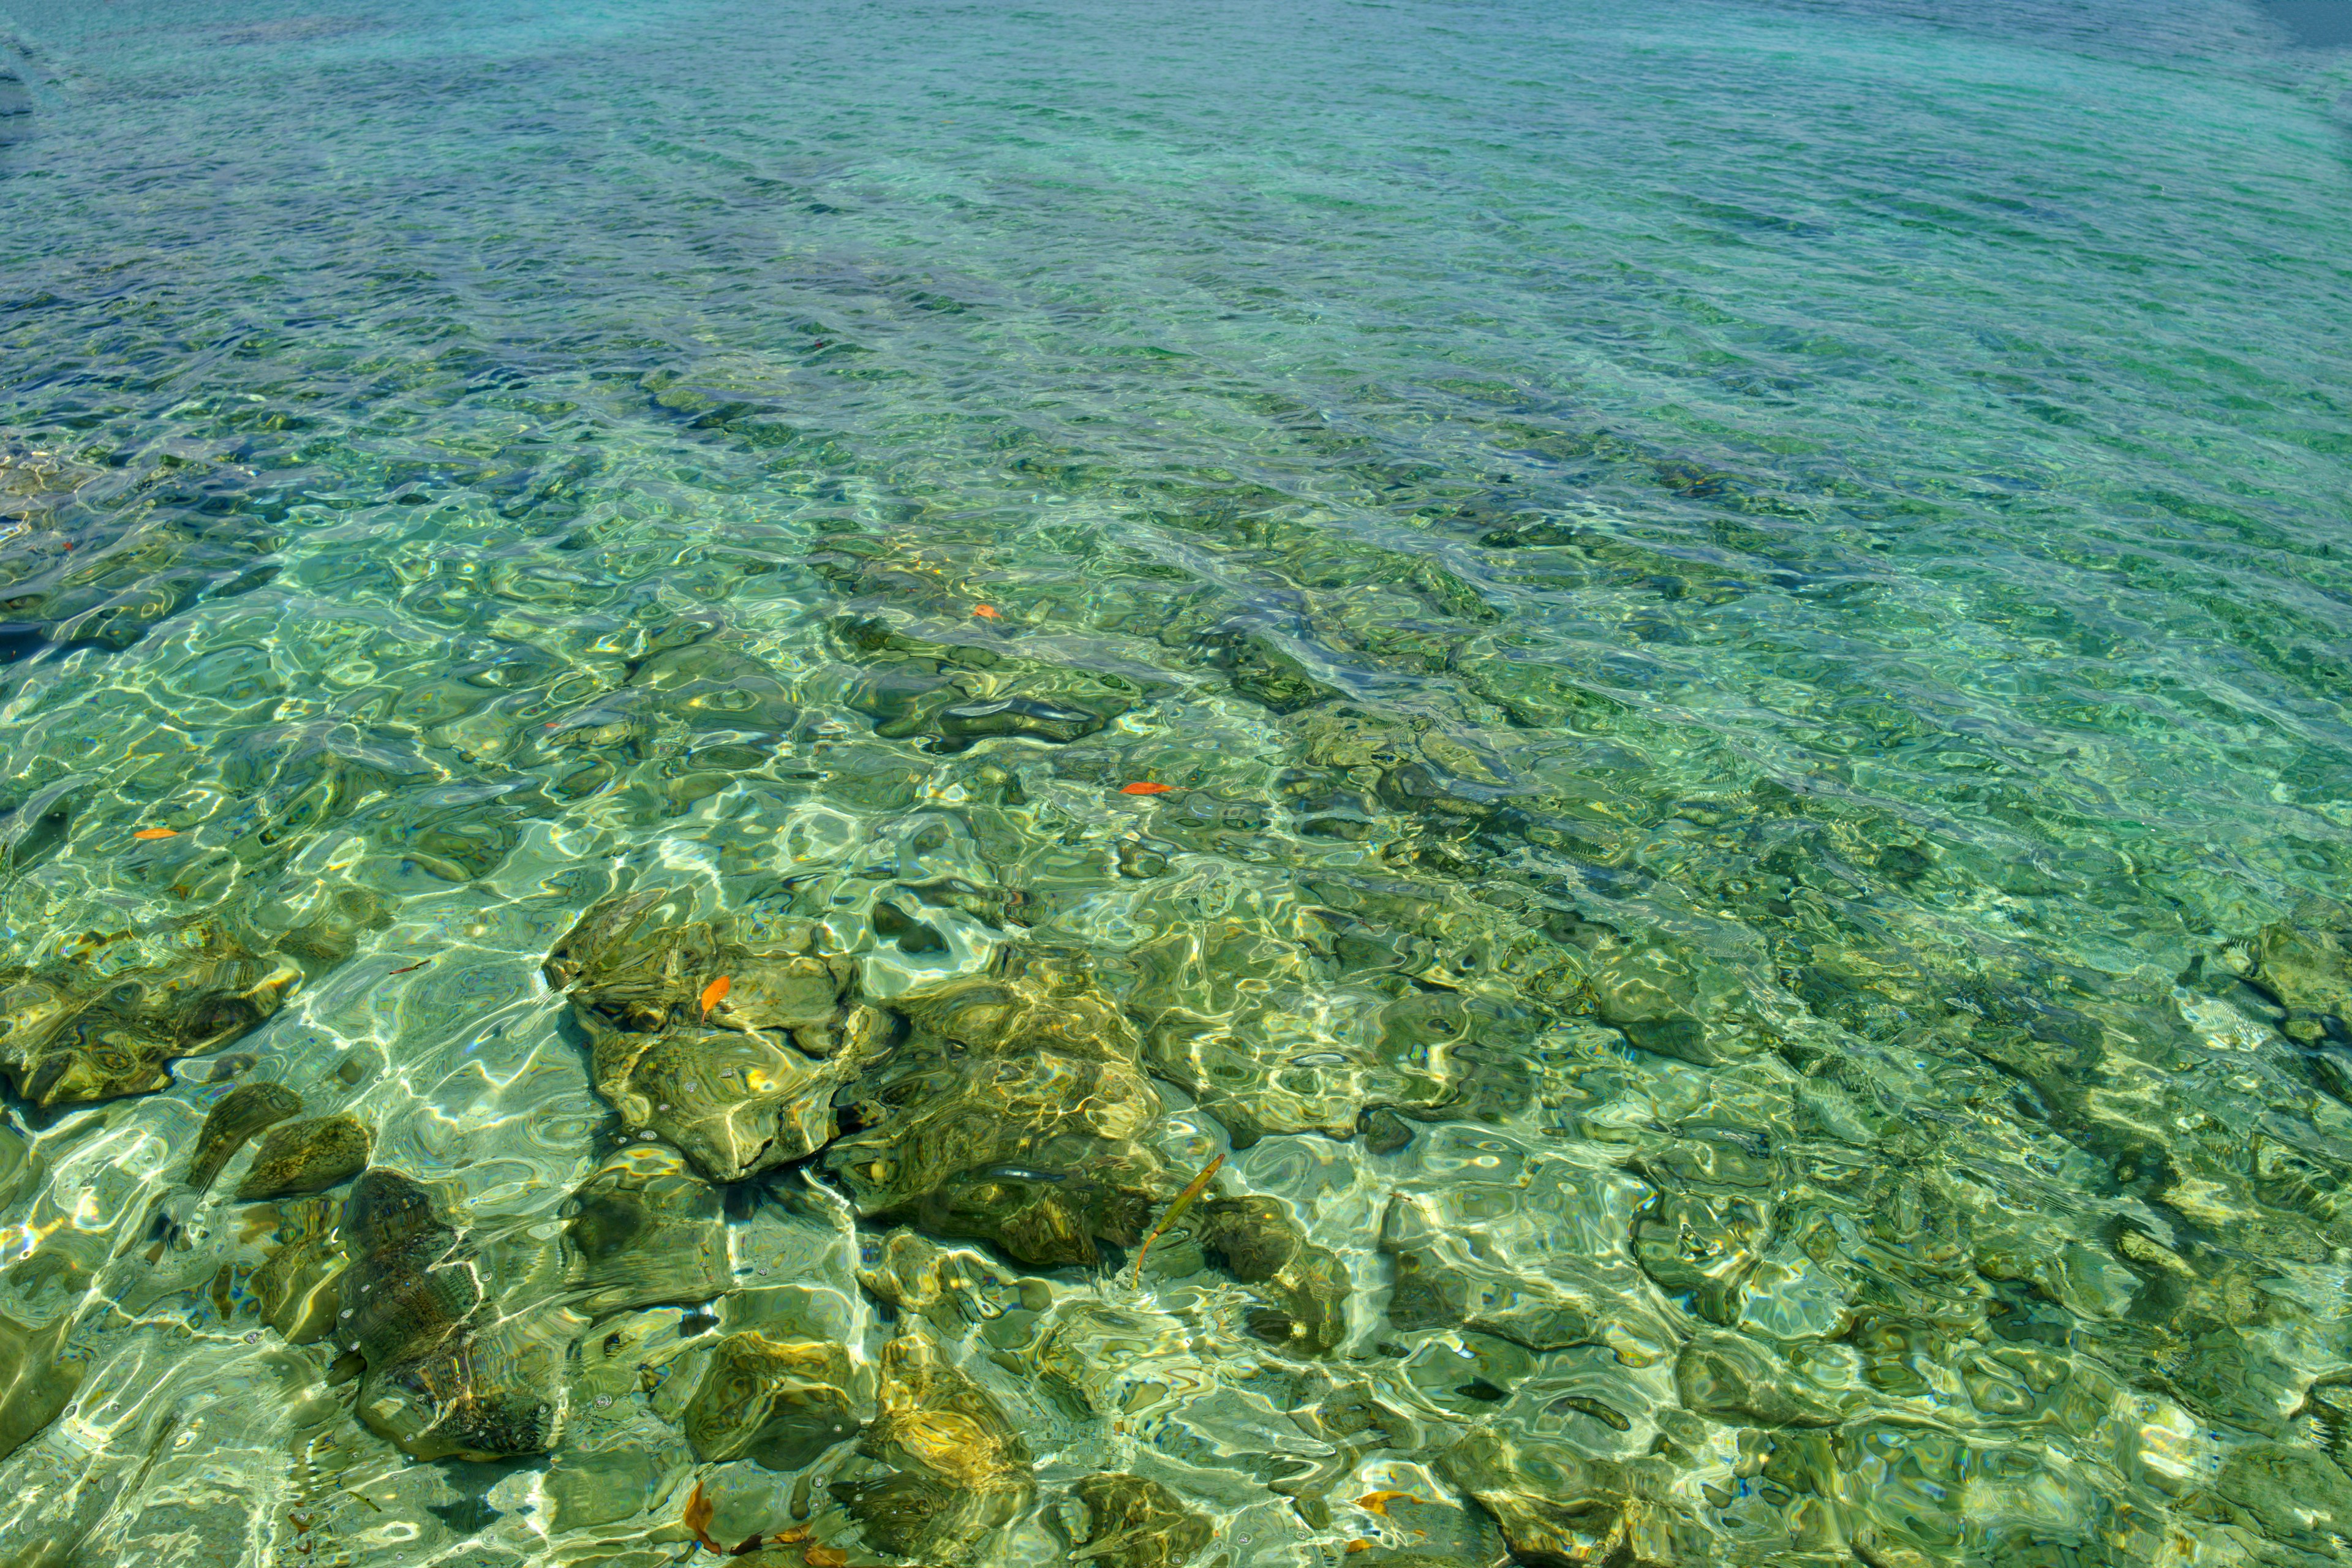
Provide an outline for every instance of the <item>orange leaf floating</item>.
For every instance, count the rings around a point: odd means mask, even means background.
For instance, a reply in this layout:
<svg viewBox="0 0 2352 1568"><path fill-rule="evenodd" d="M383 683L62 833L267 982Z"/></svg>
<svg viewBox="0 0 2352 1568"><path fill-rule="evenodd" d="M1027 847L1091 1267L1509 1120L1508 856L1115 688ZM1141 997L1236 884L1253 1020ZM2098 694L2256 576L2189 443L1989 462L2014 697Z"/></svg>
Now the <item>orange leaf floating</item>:
<svg viewBox="0 0 2352 1568"><path fill-rule="evenodd" d="M1173 786L1153 782L1139 782L1123 785L1118 793L1133 795L1154 795L1171 793Z"/></svg>
<svg viewBox="0 0 2352 1568"><path fill-rule="evenodd" d="M700 994L700 1009L706 1016L711 1009L727 996L731 988L731 977L722 975L709 983Z"/></svg>
<svg viewBox="0 0 2352 1568"><path fill-rule="evenodd" d="M1388 1490L1372 1492L1356 1500L1358 1506L1382 1518L1388 1517L1388 1506L1397 1500L1418 1502L1423 1500L1405 1491Z"/></svg>
<svg viewBox="0 0 2352 1568"><path fill-rule="evenodd" d="M725 1550L709 1535L708 1530L715 1512L714 1505L706 1497L701 1486L698 1484L684 1509L682 1521L702 1545L714 1553L725 1554Z"/></svg>
<svg viewBox="0 0 2352 1568"><path fill-rule="evenodd" d="M1349 1541L1344 1549L1345 1554L1352 1554L1371 1550L1372 1542L1367 1539L1358 1538Z"/></svg>
<svg viewBox="0 0 2352 1568"><path fill-rule="evenodd" d="M839 1549L820 1545L811 1545L803 1552L803 1561L813 1568L842 1568L849 1562L848 1553Z"/></svg>
<svg viewBox="0 0 2352 1568"><path fill-rule="evenodd" d="M131 836L138 840L153 840L168 838L178 836L178 830L159 827L138 830Z"/></svg>
<svg viewBox="0 0 2352 1568"><path fill-rule="evenodd" d="M993 620L1002 618L1002 613L992 606L985 604L978 604L973 606L973 614L979 616Z"/></svg>

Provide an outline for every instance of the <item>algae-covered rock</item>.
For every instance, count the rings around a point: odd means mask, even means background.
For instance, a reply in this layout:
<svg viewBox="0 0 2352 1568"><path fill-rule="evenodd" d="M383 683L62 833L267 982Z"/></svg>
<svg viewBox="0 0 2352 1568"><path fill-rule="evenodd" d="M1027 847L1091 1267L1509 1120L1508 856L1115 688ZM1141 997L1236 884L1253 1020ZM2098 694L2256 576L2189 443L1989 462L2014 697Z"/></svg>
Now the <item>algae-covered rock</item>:
<svg viewBox="0 0 2352 1568"><path fill-rule="evenodd" d="M789 1471L806 1466L835 1443L856 1434L858 1425L851 1405L852 1367L846 1352L839 1343L805 1340L777 1340L752 1330L728 1335L713 1346L701 1382L685 1412L684 1431L698 1459L713 1464L748 1458L764 1468Z"/></svg>
<svg viewBox="0 0 2352 1568"><path fill-rule="evenodd" d="M892 1230L863 1252L866 1265L856 1271L856 1282L866 1293L900 1317L920 1316L944 1334L956 1335L972 1324L999 1317L1014 1303L1039 1306L1045 1288L1040 1281L1004 1278L1001 1264L976 1249L943 1247L906 1228Z"/></svg>
<svg viewBox="0 0 2352 1568"><path fill-rule="evenodd" d="M381 1168L365 1173L345 1200L342 1230L348 1266L342 1283L342 1322L337 1338L365 1357L372 1370L394 1364L434 1351L463 1331L485 1300L481 1279L463 1247L458 1231L441 1216L427 1189L398 1171Z"/></svg>
<svg viewBox="0 0 2352 1568"><path fill-rule="evenodd" d="M552 1311L472 1330L427 1352L370 1373L357 1405L367 1424L415 1460L455 1458L479 1461L547 1453L560 1439L562 1414L559 1398L566 1353L583 1321Z"/></svg>
<svg viewBox="0 0 2352 1568"><path fill-rule="evenodd" d="M567 1440L550 1467L543 1484L551 1505L552 1528L560 1531L583 1530L627 1519L644 1510L654 1501L666 1469L660 1458L641 1442L627 1437L591 1447Z"/></svg>
<svg viewBox="0 0 2352 1568"><path fill-rule="evenodd" d="M331 968L351 958L363 933L386 928L392 921L382 899L363 889L343 887L324 897L310 919L283 931L275 942L276 949L317 970Z"/></svg>
<svg viewBox="0 0 2352 1568"><path fill-rule="evenodd" d="M70 1320L63 1317L40 1327L28 1326L0 1314L0 1459L5 1459L49 1425L75 1397L85 1373L81 1359L62 1354Z"/></svg>
<svg viewBox="0 0 2352 1568"><path fill-rule="evenodd" d="M1181 1568L1206 1546L1214 1531L1208 1520L1188 1510L1168 1488L1146 1478L1111 1471L1079 1479L1073 1489L1088 1512L1088 1533L1073 1560L1103 1563L1108 1568Z"/></svg>
<svg viewBox="0 0 2352 1568"><path fill-rule="evenodd" d="M1121 1066L1046 1056L1020 1062L982 1058L929 1062L910 1054L900 1065L912 1068L878 1084L869 1102L887 1107L887 1120L828 1149L824 1162L850 1191L862 1216L880 1221L904 1219L932 1234L988 1239L1024 1263L1044 1266L1095 1264L1100 1240L1131 1247L1139 1240L1160 1172L1157 1160L1133 1137L1147 1125L1157 1098L1140 1074Z"/></svg>
<svg viewBox="0 0 2352 1568"><path fill-rule="evenodd" d="M341 1300L339 1278L345 1261L331 1235L344 1205L338 1200L321 1197L278 1205L278 1224L270 1251L250 1279L248 1287L263 1319L289 1343L303 1344L323 1340L335 1325Z"/></svg>
<svg viewBox="0 0 2352 1568"><path fill-rule="evenodd" d="M1339 689L1315 678L1301 661L1262 633L1234 631L1218 634L1212 641L1236 692L1281 715L1341 697Z"/></svg>
<svg viewBox="0 0 2352 1568"><path fill-rule="evenodd" d="M1093 1264L1099 1240L1134 1246L1154 1198L1171 1187L1155 1153L1139 1141L1160 1114L1160 1098L1134 1062L1137 1043L1115 1006L1081 978L1044 968L1039 973L971 978L895 999L912 1036L855 1086L855 1110L866 1126L826 1151L825 1166L841 1179L864 1217L908 1221L933 1234L986 1238L1025 1263Z"/></svg>
<svg viewBox="0 0 2352 1568"><path fill-rule="evenodd" d="M2299 908L2292 918L2263 927L2251 946L2256 965L2252 978L2294 1015L2328 1021L2338 1039L2352 1039L2352 910L2315 900Z"/></svg>
<svg viewBox="0 0 2352 1568"><path fill-rule="evenodd" d="M1586 979L1596 1012L1603 1021L1619 1029L1634 1047L1702 1066L1715 1065L1753 1053L1727 1016L1740 993L1737 979L1692 943L1659 931L1636 942L1604 947Z"/></svg>
<svg viewBox="0 0 2352 1568"><path fill-rule="evenodd" d="M1253 1316L1252 1328L1268 1342L1317 1355L1335 1348L1345 1338L1350 1282L1345 1265L1333 1252L1309 1243L1277 1199L1262 1196L1204 1199L1194 1207L1196 1233L1204 1250L1220 1258L1236 1279L1259 1287L1274 1304L1269 1311Z"/></svg>
<svg viewBox="0 0 2352 1568"><path fill-rule="evenodd" d="M505 1316L490 1310L482 1262L461 1232L440 1215L426 1189L400 1173L378 1167L362 1175L346 1202L342 1230L349 1265L341 1278L339 1338L359 1352L367 1365L356 1408L369 1425L416 1459L509 1458L547 1451L560 1435L562 1368L578 1322L555 1310Z"/></svg>
<svg viewBox="0 0 2352 1568"><path fill-rule="evenodd" d="M923 740L934 754L959 754L985 741L1004 739L1062 746L1096 733L1133 707L1141 689L1133 680L1061 664L1032 664L992 647L931 641L883 616L845 617L831 628L842 653L866 668L843 670L834 686L843 705L875 721L875 735L890 740Z"/></svg>
<svg viewBox="0 0 2352 1568"><path fill-rule="evenodd" d="M683 1152L698 1171L713 1182L730 1182L808 1155L830 1140L835 1128L830 1097L844 1075L791 1046L757 1033L693 1027L641 1041L620 1036L598 1040L593 1064L600 1091L621 1111L625 1127L664 1138Z"/></svg>
<svg viewBox="0 0 2352 1568"><path fill-rule="evenodd" d="M1744 1301L1743 1288L1759 1262L1760 1245L1769 1230L1769 1206L1743 1194L1691 1191L1660 1193L1643 1207L1634 1223L1633 1253L1643 1270L1668 1295L1686 1299L1693 1311L1707 1321L1726 1327L1739 1321Z"/></svg>
<svg viewBox="0 0 2352 1568"><path fill-rule="evenodd" d="M10 1129L0 1127L0 1205L15 1204L25 1194L37 1190L47 1178L47 1163L37 1152L33 1143Z"/></svg>
<svg viewBox="0 0 2352 1568"><path fill-rule="evenodd" d="M1108 721L1107 714L1068 703L1018 697L997 697L981 700L956 703L940 708L931 721L939 737L932 749L949 753L963 751L981 740L994 737L1011 737L1064 744L1101 730ZM877 733L887 733L887 726Z"/></svg>
<svg viewBox="0 0 2352 1568"><path fill-rule="evenodd" d="M2244 1518L2274 1541L2307 1551L2341 1551L2341 1542L2352 1537L2352 1479L2324 1453L2299 1446L2256 1442L2229 1454L2211 1487L2231 1512Z"/></svg>
<svg viewBox="0 0 2352 1568"><path fill-rule="evenodd" d="M731 1286L722 1205L718 1192L691 1173L678 1152L639 1142L617 1152L573 1194L564 1228L567 1283L578 1290L577 1305L592 1316L662 1303L707 1301L725 1293Z"/></svg>
<svg viewBox="0 0 2352 1568"><path fill-rule="evenodd" d="M209 587L254 570L260 556L276 548L280 537L252 518L194 517L181 508L160 505L119 534L91 534L76 526L88 548L77 550L68 542L38 569L21 556L0 570L0 581L6 582L8 626L21 636L38 630L58 644L88 643L116 650L129 647L157 624ZM16 477L0 467L0 481ZM0 76L7 89L16 82Z"/></svg>
<svg viewBox="0 0 2352 1568"><path fill-rule="evenodd" d="M890 1474L868 1480L835 1484L833 1494L862 1525L869 1543L897 1556L952 1563L966 1561L982 1540L1024 1511L1034 1491L1030 1450L992 1397L945 1360L929 1340L918 1332L903 1332L883 1350L879 1411L858 1445L860 1453L889 1468Z"/></svg>
<svg viewBox="0 0 2352 1568"><path fill-rule="evenodd" d="M833 1137L833 1092L857 1065L857 1051L843 1052L845 1035L864 1039L850 1001L856 965L814 953L812 929L801 925L750 942L738 940L734 922L693 920L682 900L657 887L597 904L555 945L543 966L551 986L569 993L573 1016L590 1041L593 1079L633 1135L649 1131L677 1145L706 1178L725 1183L804 1157Z"/></svg>
<svg viewBox="0 0 2352 1568"><path fill-rule="evenodd" d="M736 1012L734 987L744 981L733 973L751 964L751 950L725 940L713 921L694 919L690 901L667 889L653 886L595 904L550 949L543 967L550 986L572 998L572 1010L585 1026L591 1019L628 1035L656 1035L672 1025L707 1018L701 999L719 977L730 980L721 1002ZM828 1014L846 975L825 970L825 982L792 1019ZM766 964L808 956L808 931L793 931L760 955ZM770 1020L745 1020L755 1027Z"/></svg>
<svg viewBox="0 0 2352 1568"><path fill-rule="evenodd" d="M718 729L775 732L789 729L799 713L789 690L770 667L745 649L714 639L659 650L645 660L632 675L631 688L649 693L657 710L696 731Z"/></svg>
<svg viewBox="0 0 2352 1568"><path fill-rule="evenodd" d="M1529 1568L1676 1568L1706 1559L1706 1537L1679 1510L1663 1500L1663 1484L1644 1466L1589 1458L1564 1445L1532 1441L1482 1426L1439 1456L1436 1468L1496 1520L1514 1561Z"/></svg>
<svg viewBox="0 0 2352 1568"><path fill-rule="evenodd" d="M1794 1384L1793 1375L1748 1341L1729 1334L1696 1338L1684 1345L1675 1367L1675 1387L1685 1409L1733 1424L1763 1427L1836 1426L1841 1416L1820 1400Z"/></svg>
<svg viewBox="0 0 2352 1568"><path fill-rule="evenodd" d="M1388 875L1355 872L1317 878L1311 886L1339 963L1274 910L1206 922L1171 921L1129 960L1137 980L1126 1001L1146 1030L1146 1058L1153 1075L1181 1087L1244 1148L1267 1133L1313 1131L1336 1140L1353 1139L1363 1116L1379 1109L1418 1121L1503 1118L1529 1104L1533 1089L1528 1055L1541 1026L1543 1005L1572 996L1578 988L1559 947L1493 910L1471 906L1454 891ZM1171 898L1230 900L1224 873L1198 870L1166 890ZM1558 973L1556 985L1532 966L1538 961ZM1154 829L1180 835L1164 818Z"/></svg>
<svg viewBox="0 0 2352 1568"><path fill-rule="evenodd" d="M268 1130L247 1174L236 1191L239 1202L326 1191L365 1170L373 1144L373 1131L353 1116L339 1115L281 1123Z"/></svg>
<svg viewBox="0 0 2352 1568"><path fill-rule="evenodd" d="M220 1049L260 1026L277 1012L301 972L283 959L253 957L224 941L173 964L107 973L79 965L58 964L0 974L0 1065L21 1097L41 1107L89 1102L157 1090L170 1082L166 1061Z"/></svg>
<svg viewBox="0 0 2352 1568"><path fill-rule="evenodd" d="M1605 1311L1588 1294L1532 1273L1517 1272L1473 1260L1419 1198L1398 1194L1384 1215L1379 1249L1393 1259L1394 1276L1386 1313L1392 1327L1402 1331L1460 1327L1495 1335L1541 1352L1594 1341Z"/></svg>
<svg viewBox="0 0 2352 1568"><path fill-rule="evenodd" d="M246 1142L272 1126L299 1113L303 1104L299 1095L280 1083L258 1082L234 1089L213 1106L201 1128L186 1178L187 1184L201 1194L208 1189L222 1169Z"/></svg>

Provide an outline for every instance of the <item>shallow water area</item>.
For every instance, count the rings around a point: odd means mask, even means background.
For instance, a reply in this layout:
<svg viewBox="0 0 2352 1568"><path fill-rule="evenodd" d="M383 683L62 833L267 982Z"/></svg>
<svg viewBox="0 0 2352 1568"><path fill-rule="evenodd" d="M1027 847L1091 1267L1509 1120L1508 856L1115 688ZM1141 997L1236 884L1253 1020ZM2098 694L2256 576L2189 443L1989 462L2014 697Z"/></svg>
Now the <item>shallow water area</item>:
<svg viewBox="0 0 2352 1568"><path fill-rule="evenodd" d="M850 5L0 2L0 1568L224 1564L803 1564L1452 1565L2328 1563L2352 1547L2352 658L2351 64L2316 7L1778 5Z"/></svg>

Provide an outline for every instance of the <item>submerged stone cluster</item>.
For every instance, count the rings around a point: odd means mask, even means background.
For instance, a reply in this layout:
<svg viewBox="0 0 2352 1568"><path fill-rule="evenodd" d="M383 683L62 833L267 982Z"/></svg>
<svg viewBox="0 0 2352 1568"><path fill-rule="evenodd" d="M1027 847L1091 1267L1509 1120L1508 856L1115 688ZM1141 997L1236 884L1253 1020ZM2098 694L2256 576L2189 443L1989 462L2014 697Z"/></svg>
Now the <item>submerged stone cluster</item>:
<svg viewBox="0 0 2352 1568"><path fill-rule="evenodd" d="M549 595L567 615L509 622L484 657L244 729L219 749L220 801L151 838L87 779L28 781L0 831L5 865L61 910L152 900L204 914L57 923L0 974L0 1055L25 1131L0 1131L0 1455L27 1501L0 1568L69 1568L211 1485L236 1501L189 1539L255 1538L277 1563L429 1560L646 1568L725 1552L758 1568L1072 1563L1191 1568L1680 1568L1694 1563L2103 1568L2200 1561L2315 1566L2352 1541L2352 1352L2336 1302L2352 1245L2352 916L2333 901L2260 906L2186 875L2139 874L2014 792L1984 797L2060 848L2009 859L1938 837L1855 788L1799 789L1654 728L1584 680L1511 654L1497 616L1449 568L1197 496L1186 517L1302 584L1296 616L1108 573L1066 645L985 616L913 531L838 531L806 563L848 598L791 649L719 612L573 617L562 571L478 590L503 617ZM1577 526L1497 517L1480 547L1602 587L1675 582L1675 604L1725 604L1756 586ZM2124 909L2098 965L2019 933L2048 889ZM425 579L409 608L456 616L471 589ZM1444 700L1379 701L1377 682L1418 673Z"/></svg>
<svg viewBox="0 0 2352 1568"><path fill-rule="evenodd" d="M2164 1425L2164 1403L2270 1433L2164 1485L2294 1552L2317 1551L2352 1493L2297 1425L2336 1442L2352 1405L2261 1354L2219 1288L2279 1323L2277 1298L2190 1265L2196 1244L2143 1224L2037 1246L1968 1163L1922 1173L1900 1156L1920 1135L1832 1075L1793 1072L1781 1049L1679 1080L1688 1099L1669 1127L1643 1130L1604 1113L1605 1057L1543 1089L1574 1115L1562 1162L1464 1110L1476 1074L1457 1069L1346 1131L1351 1139L1487 1150L1459 1179L1396 1184L1355 1256L1378 1269L1370 1314L1348 1259L1310 1239L1289 1204L1216 1177L1143 1277L1119 1271L1187 1176L1160 1152L1170 1111L1134 1015L1075 952L1009 943L982 971L876 998L816 924L694 917L690 895L649 887L590 908L547 956L612 1114L605 1159L571 1194L557 1235L467 1214L455 1192L368 1160L371 1131L348 1114L302 1119L299 1095L257 1081L215 1100L186 1173L201 1190L255 1143L236 1201L278 1200L278 1240L251 1280L258 1313L284 1340L340 1354L355 1416L413 1459L541 1464L554 1528L594 1563L668 1562L675 1549L723 1549L756 1563L1020 1561L1045 1540L1077 1562L1181 1568L1220 1537L1215 1502L1115 1462L1133 1415L1166 1399L1171 1333L1226 1337L1181 1353L1202 1377L1282 1385L1299 1441L1257 1483L1309 1534L1357 1529L1370 1564L1468 1563L1495 1550L1531 1568L1668 1568L1716 1558L1745 1497L1814 1533L1804 1552L1906 1567L1953 1560L1889 1524L1883 1488L1954 1486L2024 1509L2091 1507L2097 1490L2010 1458L1996 1481L1989 1437L2022 1418L2076 1446ZM2216 952L2212 972L2329 1058L2345 1045L2352 923L2318 908ZM1731 981L1688 946L1596 943L1586 1016L1674 1011L1694 1039L1738 1014ZM0 1323L12 1373L0 1423L12 1448L55 1418L77 1388L54 1337ZM2246 1197L2337 1223L2320 1192L2275 1154ZM802 1259L795 1278L747 1277L744 1202L782 1217L764 1245ZM1236 1298L1180 1331L1167 1290L1222 1276ZM2076 1447L2083 1460L2169 1476L2154 1449ZM2176 1146L2162 1181L2229 1192ZM2164 1371L2136 1394L2112 1372L2127 1348ZM1283 1114L1271 1084L1239 1124L1255 1137ZM1446 1008L1397 1015L1451 1039ZM2151 1017L2088 997L2081 1019ZM1367 1472L1421 1479L1359 1492Z"/></svg>

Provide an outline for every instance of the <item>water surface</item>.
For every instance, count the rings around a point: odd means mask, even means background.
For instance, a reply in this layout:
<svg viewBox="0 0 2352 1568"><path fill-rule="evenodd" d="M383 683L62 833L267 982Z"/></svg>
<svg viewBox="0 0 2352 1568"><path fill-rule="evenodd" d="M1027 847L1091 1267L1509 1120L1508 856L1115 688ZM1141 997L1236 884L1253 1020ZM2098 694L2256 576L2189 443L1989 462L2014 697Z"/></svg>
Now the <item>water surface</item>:
<svg viewBox="0 0 2352 1568"><path fill-rule="evenodd" d="M945 1397L890 1359L919 1344L1024 1436L1002 1506L936 1560L1304 1563L2321 1563L2352 1541L2351 1117L2352 622L2352 74L2327 5L1786 4L797 5L0 1L0 973L16 1069L0 1159L0 1563L661 1564L763 1533L772 1563L916 1559L832 1491L913 1473L874 1423ZM593 1079L589 1037L541 961L604 899L671 888L662 919L807 944L894 1045L809 1100L825 1150L720 1184ZM1219 1152L1214 1203L1262 1196L1319 1285L1251 1277L1203 1209L1135 1260L1132 1213L1058 1262L986 1215L875 1209L850 1139L889 1141L906 1062L975 1050L924 1008L986 978L1093 1031L1038 1092L1075 1114L1148 1104L1118 1168L1149 1216ZM502 1458L402 1450L343 1344L349 1191L240 1203L246 1155L201 1199L180 1180L208 1110L257 1081L370 1129L373 1165L421 1182L525 1356L499 1370L547 1418ZM739 1334L843 1347L854 1441L719 1459L692 1412ZM1038 1145L970 1192L1090 1193L1108 1157ZM614 1174L677 1226L597 1261ZM1175 1518L1112 1541L1102 1474L1147 1479Z"/></svg>

